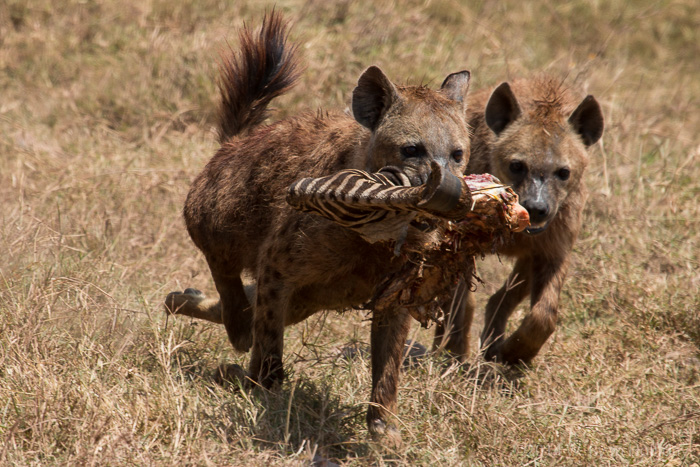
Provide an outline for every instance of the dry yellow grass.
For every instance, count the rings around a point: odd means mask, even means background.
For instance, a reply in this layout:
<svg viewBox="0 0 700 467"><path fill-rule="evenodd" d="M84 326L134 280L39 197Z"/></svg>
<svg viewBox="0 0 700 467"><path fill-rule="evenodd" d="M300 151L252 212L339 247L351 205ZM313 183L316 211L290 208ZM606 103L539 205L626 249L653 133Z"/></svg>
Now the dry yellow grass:
<svg viewBox="0 0 700 467"><path fill-rule="evenodd" d="M602 145L594 152L586 179L591 195L571 277L565 289L560 326L531 369L516 380L498 376L489 384L479 384L469 372L453 368L446 376L439 357L430 358L402 378L399 413L407 449L393 454L370 443L363 423L370 377L366 360L338 361L335 349L351 340L368 341L368 328L361 313L328 314L288 330L286 364L291 375L280 393L238 393L213 383L209 375L218 363L247 360L233 353L221 327L164 316L159 303L168 291L192 285L214 293L205 263L186 236L180 212L189 183L216 149L212 130L217 56L244 20L256 24L267 5L251 1L8 1L0 3L0 352L0 464L122 464L305 465L318 453L338 463L429 465L689 465L700 463L700 163L700 8L695 0L542 2L429 0L368 2L282 0L276 4L294 23L293 39L301 44L306 68L301 84L277 103L279 118L306 109L345 107L358 75L369 64L380 64L393 79L437 85L446 73L471 68L474 89L545 70L596 95L603 107L607 125ZM498 285L506 267L491 259L482 265L486 293ZM416 330L417 339L427 344L431 334Z"/></svg>

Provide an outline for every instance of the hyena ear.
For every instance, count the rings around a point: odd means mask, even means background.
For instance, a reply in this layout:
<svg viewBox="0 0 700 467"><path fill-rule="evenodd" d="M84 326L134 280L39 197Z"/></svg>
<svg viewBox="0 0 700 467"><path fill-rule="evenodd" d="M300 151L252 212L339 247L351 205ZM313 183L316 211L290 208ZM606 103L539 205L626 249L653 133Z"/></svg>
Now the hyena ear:
<svg viewBox="0 0 700 467"><path fill-rule="evenodd" d="M359 78L358 83L353 92L352 103L352 109L354 117L360 124L371 130L376 129L381 118L392 105L400 99L396 88L381 70L381 69L375 66L370 66Z"/></svg>
<svg viewBox="0 0 700 467"><path fill-rule="evenodd" d="M568 120L570 124L581 137L586 146L590 146L599 140L603 133L604 125L604 121L601 109L597 101L592 95L588 95L573 112Z"/></svg>
<svg viewBox="0 0 700 467"><path fill-rule="evenodd" d="M448 75L443 82L440 89L442 93L454 101L462 103L463 110L466 110L467 106L467 94L469 89L470 79L470 72L466 70Z"/></svg>
<svg viewBox="0 0 700 467"><path fill-rule="evenodd" d="M485 113L485 120L490 129L498 136L504 129L521 115L521 110L516 98L507 82L503 82L493 92L486 106Z"/></svg>

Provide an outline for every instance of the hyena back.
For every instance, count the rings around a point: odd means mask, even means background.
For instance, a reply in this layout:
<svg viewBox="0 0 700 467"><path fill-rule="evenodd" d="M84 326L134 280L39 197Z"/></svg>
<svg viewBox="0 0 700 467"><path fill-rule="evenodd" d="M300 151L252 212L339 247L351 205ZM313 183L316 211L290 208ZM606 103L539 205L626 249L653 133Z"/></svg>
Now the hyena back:
<svg viewBox="0 0 700 467"><path fill-rule="evenodd" d="M397 266L397 259L388 245L367 243L357 234L320 217L295 211L284 202L288 185L301 178L328 175L349 167L373 172L385 166L398 166L416 186L426 181L435 162L457 176L463 175L469 156L469 134L467 129L466 108L469 72L449 74L438 92L422 86L398 86L389 81L378 67L369 67L360 77L351 102L354 118L342 113L306 114L262 126L267 103L290 87L296 79L296 59L286 42L285 27L278 15L268 16L258 37L245 30L241 33L241 53L224 62L221 79L220 148L193 183L184 207L185 224L194 243L205 255L220 298L208 299L193 289L171 293L165 301L169 311L223 323L233 346L240 351L252 350L248 377L267 388L283 379L283 326L296 323L321 310L339 310L359 306L372 298L376 288ZM370 432L398 437L397 431L389 423L389 416L395 412L400 361L411 318L407 312L397 310L391 313L373 313L371 335L372 393L367 418ZM257 284L254 304L247 301L241 277L242 271L250 271ZM425 240L426 233L409 227L406 243Z"/></svg>
<svg viewBox="0 0 700 467"><path fill-rule="evenodd" d="M602 136L604 123L600 107L592 95L581 100L577 93L552 77L542 76L534 79L503 83L493 91L487 90L475 93L469 99L469 122L473 129L471 157L467 169L467 173L490 173L513 187L530 216L531 226L525 231L516 235L514 243L498 253L517 259L507 282L488 300L481 342L486 358L511 364L530 362L554 330L557 319L559 296L566 277L573 246L581 227L582 213L587 195L582 179L588 160L587 150ZM475 306L474 296L468 290L463 292L461 305L454 308L448 320L451 326L437 326L435 346L443 345L463 360L468 348L468 336ZM504 336L507 322L518 303L530 296L530 309L517 329L508 338Z"/></svg>

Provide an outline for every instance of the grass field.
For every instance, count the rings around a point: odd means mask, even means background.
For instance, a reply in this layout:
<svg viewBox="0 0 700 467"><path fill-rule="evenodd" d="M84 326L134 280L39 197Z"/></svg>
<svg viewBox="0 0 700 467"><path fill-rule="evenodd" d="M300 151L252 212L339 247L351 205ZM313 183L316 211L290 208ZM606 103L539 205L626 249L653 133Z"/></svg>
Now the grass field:
<svg viewBox="0 0 700 467"><path fill-rule="evenodd" d="M277 5L293 23L292 39L300 45L305 68L300 84L276 103L276 119L305 110L346 107L359 73L377 63L397 82L439 84L446 74L466 68L473 72L472 90L545 70L596 96L605 111L606 133L592 153L586 180L591 192L572 273L564 291L559 327L529 370L517 379L497 377L489 384L481 384L465 369L451 368L446 374L439 355L404 373L399 394L400 420L406 447L397 453L371 443L364 422L370 379L367 359L339 360L337 350L350 341L368 342L369 328L364 313L326 313L287 330L285 363L290 376L279 393L238 393L213 381L211 373L221 362L247 363L247 356L234 354L221 327L184 318L166 318L160 305L167 292L192 286L215 293L204 259L188 239L180 213L190 182L215 151L216 66L220 51L236 44L236 29L245 21L257 25L267 5L262 2L206 0L30 1L6 0L0 3L0 406L0 465L306 465L317 454L342 465L700 465L700 7L695 0L485 2L481 0L362 1L280 0ZM484 280L479 303L500 285L509 265L491 257L479 265ZM432 333L415 328L414 338L428 345ZM472 366L485 365L474 354Z"/></svg>

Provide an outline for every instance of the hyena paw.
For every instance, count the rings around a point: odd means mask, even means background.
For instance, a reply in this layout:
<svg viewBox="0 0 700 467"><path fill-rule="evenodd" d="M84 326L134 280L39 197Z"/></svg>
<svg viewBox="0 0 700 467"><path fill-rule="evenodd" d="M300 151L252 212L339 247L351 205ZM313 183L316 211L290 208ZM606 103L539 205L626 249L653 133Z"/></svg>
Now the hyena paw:
<svg viewBox="0 0 700 467"><path fill-rule="evenodd" d="M230 338L230 341L235 350L239 352L244 353L248 352L252 346L253 340L252 333L242 333L234 339Z"/></svg>
<svg viewBox="0 0 700 467"><path fill-rule="evenodd" d="M501 363L502 361L502 351L504 340L502 336L498 338L490 338L482 340L482 348L483 356L484 360L492 362Z"/></svg>
<svg viewBox="0 0 700 467"><path fill-rule="evenodd" d="M201 291L191 288L187 288L184 292L176 291L170 292L167 296L164 302L165 311L170 314L174 314L183 313L183 309L186 307L190 307L195 306L202 302L206 297Z"/></svg>
<svg viewBox="0 0 700 467"><path fill-rule="evenodd" d="M484 351L484 358L486 361L499 362L501 361L501 357L500 346L493 343L487 347Z"/></svg>
<svg viewBox="0 0 700 467"><path fill-rule="evenodd" d="M222 364L215 370L214 379L216 383L223 386L229 384L238 388L248 388L251 382L246 371L239 365L235 364Z"/></svg>
<svg viewBox="0 0 700 467"><path fill-rule="evenodd" d="M484 353L484 357L487 361L491 361L505 365L512 366L528 366L536 354L536 352L529 351L509 340L505 340L493 344L488 347Z"/></svg>
<svg viewBox="0 0 700 467"><path fill-rule="evenodd" d="M398 450L401 448L403 443L401 435L398 429L391 424L387 424L384 420L379 418L369 421L368 426L370 434L375 442L377 442L382 445L391 449Z"/></svg>
<svg viewBox="0 0 700 467"><path fill-rule="evenodd" d="M279 389L285 377L283 365L280 356L270 356L263 359L259 366L251 365L251 372L256 381L263 387L266 389L275 391ZM253 369L257 367L257 371Z"/></svg>

